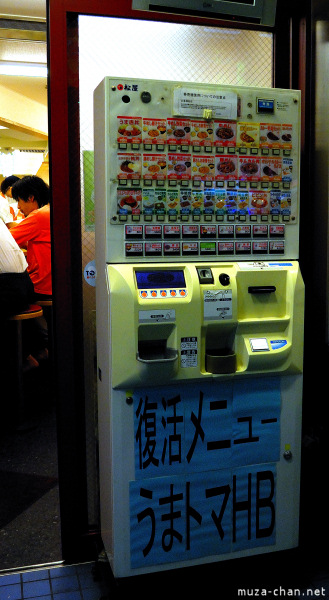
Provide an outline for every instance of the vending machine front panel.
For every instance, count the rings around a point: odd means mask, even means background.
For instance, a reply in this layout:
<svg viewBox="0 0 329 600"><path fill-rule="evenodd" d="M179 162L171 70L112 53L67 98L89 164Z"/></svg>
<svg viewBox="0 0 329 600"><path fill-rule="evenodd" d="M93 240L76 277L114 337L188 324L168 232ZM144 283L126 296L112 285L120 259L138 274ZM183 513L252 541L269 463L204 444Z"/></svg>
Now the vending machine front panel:
<svg viewBox="0 0 329 600"><path fill-rule="evenodd" d="M299 233L300 91L107 77L95 91L95 165L97 356L99 423L100 491L102 540L116 578L288 549L298 545L301 413L303 353L304 286L298 262Z"/></svg>
<svg viewBox="0 0 329 600"><path fill-rule="evenodd" d="M106 179L103 183L104 219L106 213L107 227L106 262L152 261L196 261L215 256L219 260L235 260L275 258L298 259L300 139L300 92L293 90L266 89L147 80L108 79L103 80L103 106L98 108L96 118L104 122ZM96 172L97 179L105 176L103 169Z"/></svg>

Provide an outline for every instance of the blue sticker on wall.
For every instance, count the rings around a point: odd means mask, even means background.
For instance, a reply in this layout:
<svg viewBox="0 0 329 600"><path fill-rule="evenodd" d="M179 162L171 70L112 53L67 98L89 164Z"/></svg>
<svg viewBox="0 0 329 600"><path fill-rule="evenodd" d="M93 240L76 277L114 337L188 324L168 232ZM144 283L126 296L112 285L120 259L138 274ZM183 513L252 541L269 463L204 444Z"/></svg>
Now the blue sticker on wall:
<svg viewBox="0 0 329 600"><path fill-rule="evenodd" d="M84 278L86 282L90 285L94 287L96 286L96 280L97 274L95 262L96 261L92 260L85 266L84 271Z"/></svg>

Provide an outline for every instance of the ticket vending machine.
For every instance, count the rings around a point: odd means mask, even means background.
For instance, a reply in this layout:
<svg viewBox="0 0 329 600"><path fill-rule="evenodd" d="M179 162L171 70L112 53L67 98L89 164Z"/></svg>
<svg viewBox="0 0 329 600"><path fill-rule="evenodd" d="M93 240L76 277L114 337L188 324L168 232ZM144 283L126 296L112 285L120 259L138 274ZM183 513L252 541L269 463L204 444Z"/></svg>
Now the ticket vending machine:
<svg viewBox="0 0 329 600"><path fill-rule="evenodd" d="M107 77L95 91L95 167L97 340L101 526L103 543L116 578L231 559L292 548L298 545L303 345L304 288L298 262L299 203L300 95L298 91Z"/></svg>

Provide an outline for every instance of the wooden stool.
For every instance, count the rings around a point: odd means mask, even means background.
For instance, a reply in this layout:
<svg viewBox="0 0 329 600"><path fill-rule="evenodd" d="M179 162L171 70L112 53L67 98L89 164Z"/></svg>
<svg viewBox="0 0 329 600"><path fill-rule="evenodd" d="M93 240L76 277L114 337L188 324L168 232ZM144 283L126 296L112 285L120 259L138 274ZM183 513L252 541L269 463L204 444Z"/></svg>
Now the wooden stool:
<svg viewBox="0 0 329 600"><path fill-rule="evenodd" d="M43 299L38 299L37 297L36 303L41 306L43 309L44 316L47 321L47 323L50 330L52 326L52 299L45 300ZM48 322L49 319L49 324Z"/></svg>
<svg viewBox="0 0 329 600"><path fill-rule="evenodd" d="M43 306L53 307L52 306L52 301L51 299L47 300L45 300L37 299L38 305Z"/></svg>
<svg viewBox="0 0 329 600"><path fill-rule="evenodd" d="M52 299L46 299L48 300L36 298L38 299L36 299L37 304L41 306L43 309L43 313L47 323L48 328L49 344L49 353L52 353L52 340L53 342L52 329L53 325L52 320L52 303L53 305Z"/></svg>
<svg viewBox="0 0 329 600"><path fill-rule="evenodd" d="M36 304L30 304L26 310L11 316L9 320L15 322L16 328L16 354L15 361L17 382L18 404L18 418L20 423L23 419L24 413L24 401L23 378L23 355L22 332L22 321L30 319L34 319L43 316L43 310L41 306Z"/></svg>

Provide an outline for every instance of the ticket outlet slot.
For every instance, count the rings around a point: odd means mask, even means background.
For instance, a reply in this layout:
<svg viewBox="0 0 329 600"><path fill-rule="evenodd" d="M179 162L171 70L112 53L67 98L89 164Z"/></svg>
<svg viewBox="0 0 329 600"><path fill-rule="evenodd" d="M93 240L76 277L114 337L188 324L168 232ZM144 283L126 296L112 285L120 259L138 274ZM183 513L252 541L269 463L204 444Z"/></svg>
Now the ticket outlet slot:
<svg viewBox="0 0 329 600"><path fill-rule="evenodd" d="M234 346L236 326L229 326L221 324L222 325L210 325L206 328L205 351L205 371L214 374L230 374L235 373L237 365L237 358L234 350Z"/></svg>
<svg viewBox="0 0 329 600"><path fill-rule="evenodd" d="M170 379L175 376L178 370L178 358L179 356L177 348L176 327L174 324L170 325L154 323L156 324L138 326L138 349L136 357L140 367L142 377L143 375L148 379L157 379L159 375L159 371L161 371L161 376Z"/></svg>
<svg viewBox="0 0 329 600"><path fill-rule="evenodd" d="M276 291L276 287L274 286L249 286L248 289L248 293L253 294L266 294L273 293Z"/></svg>
<svg viewBox="0 0 329 600"><path fill-rule="evenodd" d="M178 352L176 348L169 347L169 339L172 333L172 328L152 325L150 326L139 327L137 360L146 364L161 363L170 363L178 360Z"/></svg>

